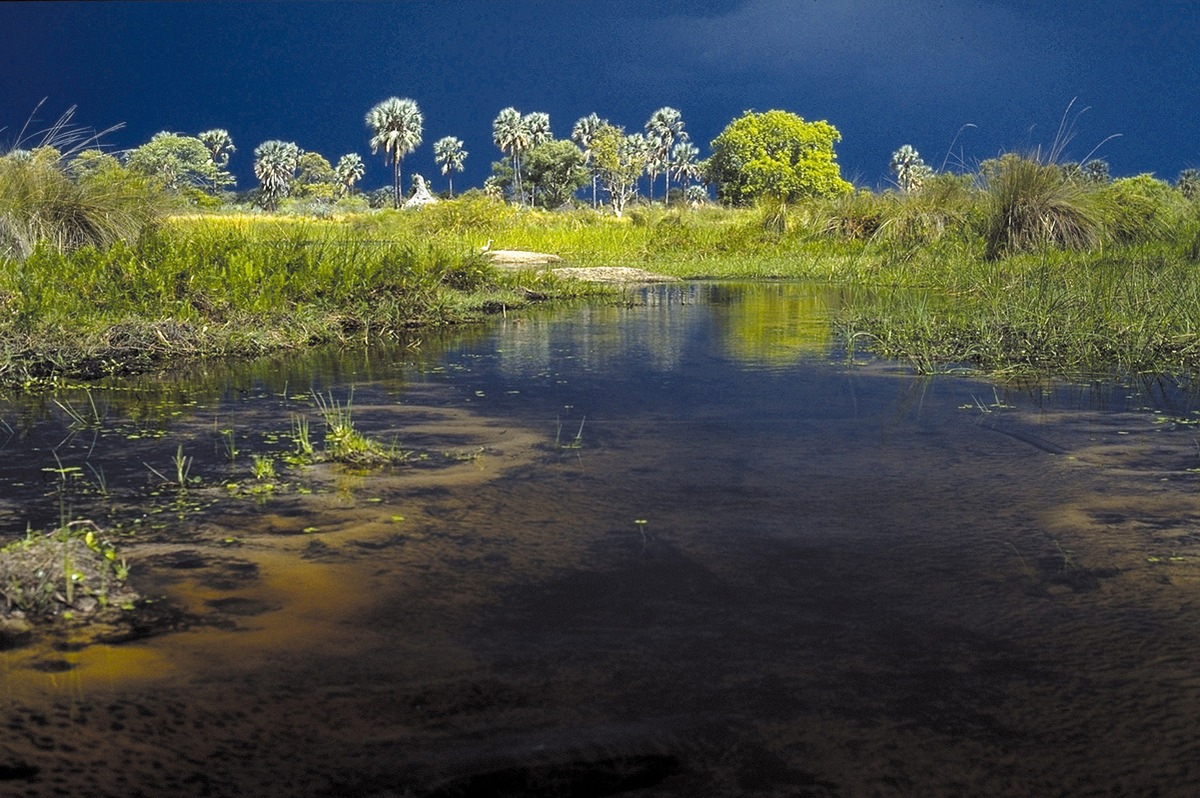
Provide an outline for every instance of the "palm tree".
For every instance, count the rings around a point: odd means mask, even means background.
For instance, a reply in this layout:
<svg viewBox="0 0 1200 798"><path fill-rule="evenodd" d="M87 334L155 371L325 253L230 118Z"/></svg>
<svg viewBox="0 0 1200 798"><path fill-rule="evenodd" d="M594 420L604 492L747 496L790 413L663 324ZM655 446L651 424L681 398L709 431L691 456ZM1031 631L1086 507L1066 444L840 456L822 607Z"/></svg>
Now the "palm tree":
<svg viewBox="0 0 1200 798"><path fill-rule="evenodd" d="M399 208L401 195L401 164L404 156L418 147L422 143L423 116L414 100L392 97L382 101L369 110L365 117L365 123L372 132L370 144L373 155L382 148L386 164L390 163L393 169L394 208Z"/></svg>
<svg viewBox="0 0 1200 798"><path fill-rule="evenodd" d="M529 138L529 148L534 147L553 139L549 115L544 112L532 112L522 117L522 123L526 130Z"/></svg>
<svg viewBox="0 0 1200 798"><path fill-rule="evenodd" d="M1108 183L1110 179L1109 166L1106 162L1100 159L1093 159L1084 164L1082 168L1086 182L1095 185L1099 185Z"/></svg>
<svg viewBox="0 0 1200 798"><path fill-rule="evenodd" d="M675 177L680 182L685 197L691 181L700 177L701 173L700 163L698 163L699 149L689 141L682 141L673 147L672 151L671 168Z"/></svg>
<svg viewBox="0 0 1200 798"><path fill-rule="evenodd" d="M1186 199L1191 199L1200 198L1200 170L1193 168L1183 169L1178 176L1176 186Z"/></svg>
<svg viewBox="0 0 1200 798"><path fill-rule="evenodd" d="M932 170L926 165L916 149L906 143L893 153L890 165L890 171L896 175L896 181L901 190L907 193L918 191L922 188L926 179L932 174Z"/></svg>
<svg viewBox="0 0 1200 798"><path fill-rule="evenodd" d="M452 171L464 172L464 162L469 153L463 149L463 142L455 137L447 136L438 140L433 146L435 162L441 165L441 171L443 175L448 175L450 197L453 197Z"/></svg>
<svg viewBox="0 0 1200 798"><path fill-rule="evenodd" d="M301 152L299 147L294 143L277 140L269 140L259 145L255 150L254 172L256 177L260 182L260 198L264 207L269 210L273 210L277 207L279 199L286 197L289 192L291 181L297 168Z"/></svg>
<svg viewBox="0 0 1200 798"><path fill-rule="evenodd" d="M597 208L597 177L594 169L590 166L592 154L592 141L595 134L603 125L607 124L606 120L601 120L597 114L593 113L588 116L580 118L572 128L571 139L583 150L585 163L589 168L592 174L593 202L593 208Z"/></svg>
<svg viewBox="0 0 1200 798"><path fill-rule="evenodd" d="M1081 183L1085 182L1084 174L1081 165L1076 162L1067 162L1059 165L1059 170L1065 182L1074 183Z"/></svg>
<svg viewBox="0 0 1200 798"><path fill-rule="evenodd" d="M521 187L520 156L530 145L530 133L520 113L512 106L501 110L493 123L493 139L498 148L512 159L514 174L514 192L520 201L524 201Z"/></svg>
<svg viewBox="0 0 1200 798"><path fill-rule="evenodd" d="M356 153L349 153L341 157L334 169L335 175L341 187L341 193L344 197L353 190L353 185L365 175L365 165L362 158Z"/></svg>
<svg viewBox="0 0 1200 798"><path fill-rule="evenodd" d="M669 191L669 178L671 163L671 154L674 143L687 140L683 131L684 125L680 112L672 107L662 107L653 113L645 125L645 131L651 147L648 169L650 180L650 190L649 194L651 201L653 196L653 185L658 172L665 174L664 199Z"/></svg>
<svg viewBox="0 0 1200 798"><path fill-rule="evenodd" d="M531 149L549 141L553 140L549 114L544 112L532 112L522 117L521 123L526 132L528 139L527 149ZM534 203L533 190L531 186L530 204Z"/></svg>
<svg viewBox="0 0 1200 798"><path fill-rule="evenodd" d="M230 135L225 129L214 129L198 133L197 138L205 145L215 166L222 169L228 166L230 155L237 151Z"/></svg>

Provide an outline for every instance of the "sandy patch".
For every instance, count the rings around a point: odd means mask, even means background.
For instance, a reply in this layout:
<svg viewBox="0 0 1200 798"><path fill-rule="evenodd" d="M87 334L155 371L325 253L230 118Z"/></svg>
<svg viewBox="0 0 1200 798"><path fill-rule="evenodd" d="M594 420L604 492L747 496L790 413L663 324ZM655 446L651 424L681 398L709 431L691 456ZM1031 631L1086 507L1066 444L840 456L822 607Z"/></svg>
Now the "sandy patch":
<svg viewBox="0 0 1200 798"><path fill-rule="evenodd" d="M669 282L678 281L677 277L655 273L640 269L627 267L597 267L595 268L557 268L552 270L554 274L563 277L598 282L636 283Z"/></svg>

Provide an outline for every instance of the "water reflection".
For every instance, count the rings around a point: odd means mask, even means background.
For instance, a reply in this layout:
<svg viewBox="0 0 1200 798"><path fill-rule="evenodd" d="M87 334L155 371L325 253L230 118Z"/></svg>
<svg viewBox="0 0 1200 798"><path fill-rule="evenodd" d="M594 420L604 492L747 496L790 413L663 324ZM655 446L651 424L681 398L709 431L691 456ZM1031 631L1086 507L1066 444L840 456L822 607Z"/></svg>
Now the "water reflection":
<svg viewBox="0 0 1200 798"><path fill-rule="evenodd" d="M11 400L6 417L12 429L0 467L6 535L55 510L39 475L47 456L102 466L119 498L110 513L150 513L128 539L136 577L175 611L173 631L120 646L85 646L67 639L1 652L10 781L33 795L59 785L80 794L480 795L484 794L835 795L1193 794L1200 784L1194 761L1199 697L1194 591L1200 584L1200 506L1194 392L1177 382L992 384L960 378L915 378L893 363L848 361L834 349L827 322L842 300L837 292L814 286L699 284L650 288L619 307L585 307L425 337L421 345L196 369L195 379L138 380L92 391L101 422L79 421L53 402ZM311 467L267 500L226 496L225 484L247 468L222 456L220 429L237 428L246 451L278 452L291 415L311 411L311 391L351 394L359 426L422 454L403 467L366 471ZM201 510L157 513L143 462L162 463L180 443L199 456ZM80 492L77 512L102 512L105 503ZM70 407L92 407L84 393Z"/></svg>

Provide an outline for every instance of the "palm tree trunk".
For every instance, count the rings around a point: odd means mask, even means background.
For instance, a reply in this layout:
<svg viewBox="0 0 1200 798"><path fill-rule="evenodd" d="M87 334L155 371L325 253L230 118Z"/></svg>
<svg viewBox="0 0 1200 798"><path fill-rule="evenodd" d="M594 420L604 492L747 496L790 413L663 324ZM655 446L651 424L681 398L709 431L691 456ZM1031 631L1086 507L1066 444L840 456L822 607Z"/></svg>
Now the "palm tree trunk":
<svg viewBox="0 0 1200 798"><path fill-rule="evenodd" d="M393 161L394 183L394 209L399 209L400 205L400 162L399 158L394 158Z"/></svg>

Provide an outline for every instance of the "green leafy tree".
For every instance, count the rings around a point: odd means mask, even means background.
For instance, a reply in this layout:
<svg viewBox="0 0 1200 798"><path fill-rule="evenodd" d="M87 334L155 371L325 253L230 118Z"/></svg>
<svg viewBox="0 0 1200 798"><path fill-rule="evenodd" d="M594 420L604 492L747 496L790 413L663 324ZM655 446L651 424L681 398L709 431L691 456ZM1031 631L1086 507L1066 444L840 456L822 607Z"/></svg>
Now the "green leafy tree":
<svg viewBox="0 0 1200 798"><path fill-rule="evenodd" d="M890 165L890 170L895 176L897 184L903 192L910 193L919 191L933 174L933 170L926 165L916 149L906 143L893 153Z"/></svg>
<svg viewBox="0 0 1200 798"><path fill-rule="evenodd" d="M403 158L421 144L423 133L423 116L416 102L411 99L392 97L382 101L370 109L365 117L365 122L372 133L370 143L372 154L383 151L386 164L390 164L393 169L393 208L399 208L401 203L401 167Z"/></svg>
<svg viewBox="0 0 1200 798"><path fill-rule="evenodd" d="M160 182L162 186L172 191L179 191L187 187L216 189L234 184L234 180L231 174L213 162L209 150L200 139L167 132L161 132L154 135L150 141L131 151L127 157L126 166L134 173L144 175Z"/></svg>
<svg viewBox="0 0 1200 798"><path fill-rule="evenodd" d="M469 153L465 151L463 142L456 137L446 136L435 142L433 146L435 161L441 168L441 173L447 176L449 181L449 195L453 198L453 183L452 172L463 172L465 160Z"/></svg>
<svg viewBox="0 0 1200 798"><path fill-rule="evenodd" d="M1193 168L1189 168L1180 172L1176 184L1176 188L1182 193L1184 197L1190 200L1200 198L1200 170Z"/></svg>
<svg viewBox="0 0 1200 798"><path fill-rule="evenodd" d="M120 168L120 162L116 157L100 150L92 148L81 151L69 162L67 169L70 174L78 179L84 179L91 176L105 173Z"/></svg>
<svg viewBox="0 0 1200 798"><path fill-rule="evenodd" d="M687 141L687 136L683 129L684 125L680 112L672 107L662 107L654 112L645 125L646 136L651 146L651 150L648 161L649 185L649 199L653 199L653 185L658 174L664 174L664 198L669 194L672 148L678 142Z"/></svg>
<svg viewBox="0 0 1200 798"><path fill-rule="evenodd" d="M311 151L301 151L297 161L297 171L289 194L298 198L332 201L339 192L339 182L334 169L327 159L318 153Z"/></svg>
<svg viewBox="0 0 1200 798"><path fill-rule="evenodd" d="M355 183L362 179L365 173L365 165L361 156L356 153L349 153L340 158L335 168L335 174L340 187L340 196L346 196L352 192Z"/></svg>
<svg viewBox="0 0 1200 798"><path fill-rule="evenodd" d="M301 153L300 149L295 143L276 140L269 140L259 145L255 150L254 172L256 177L260 182L259 201L268 210L276 209L280 200L288 195L297 169Z"/></svg>
<svg viewBox="0 0 1200 798"><path fill-rule="evenodd" d="M525 168L533 201L547 208L555 208L569 201L573 194L587 183L589 175L583 153L578 146L568 140L549 140L532 147L525 158Z"/></svg>
<svg viewBox="0 0 1200 798"><path fill-rule="evenodd" d="M708 177L717 187L718 195L722 200L735 204L745 204L767 195L786 202L806 197L832 197L852 192L852 186L841 177L833 146L842 139L837 129L826 121L807 122L795 114L778 110L762 113L748 112L728 125L712 143L712 155L708 161Z"/></svg>
<svg viewBox="0 0 1200 798"><path fill-rule="evenodd" d="M593 162L597 175L607 194L614 213L620 218L627 203L637 192L637 181L643 173L648 159L649 151L645 138L639 134L626 135L622 128L605 123L592 136Z"/></svg>

